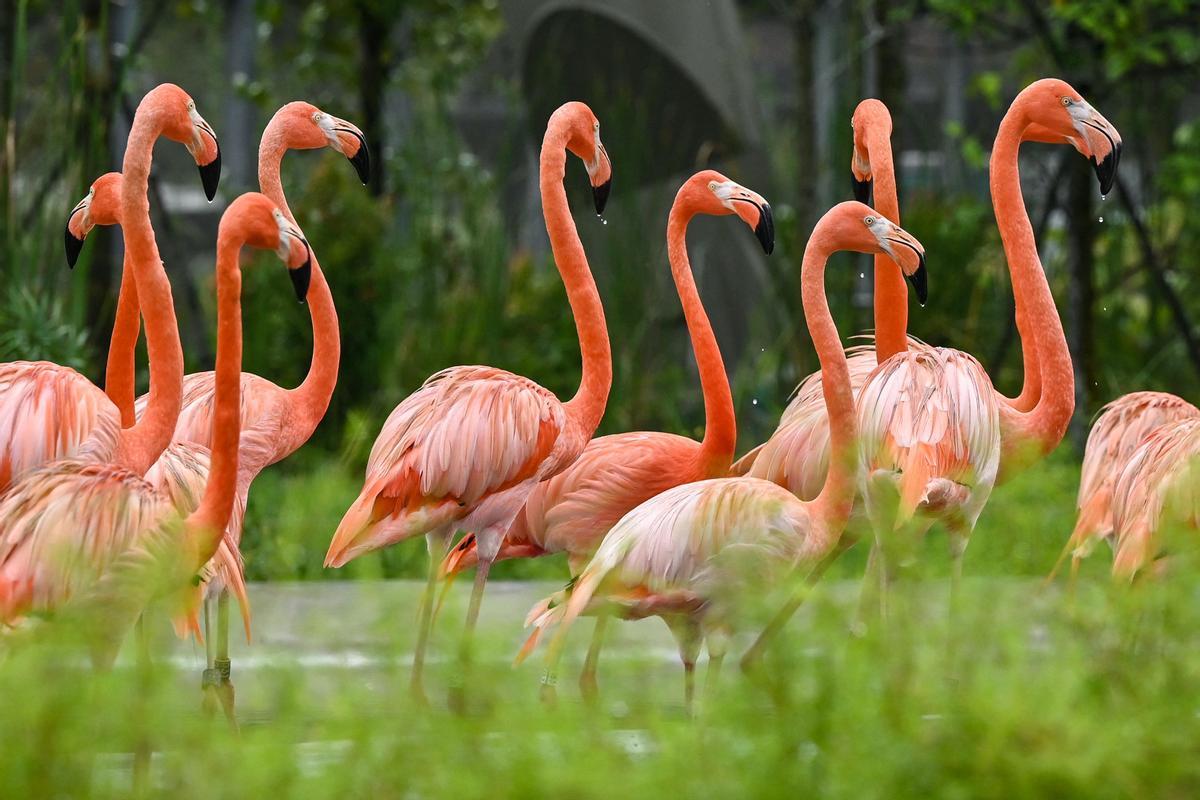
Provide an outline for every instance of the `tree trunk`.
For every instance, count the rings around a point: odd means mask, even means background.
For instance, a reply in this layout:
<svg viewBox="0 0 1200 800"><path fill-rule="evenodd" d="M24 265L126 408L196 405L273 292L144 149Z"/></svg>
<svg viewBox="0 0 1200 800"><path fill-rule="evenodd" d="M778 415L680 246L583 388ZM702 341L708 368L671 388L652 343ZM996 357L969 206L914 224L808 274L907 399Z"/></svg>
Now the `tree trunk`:
<svg viewBox="0 0 1200 800"><path fill-rule="evenodd" d="M1068 341L1072 357L1075 376L1075 414L1070 427L1071 440L1081 452L1085 442L1091 405L1089 401L1094 395L1093 343L1094 287L1094 247L1097 223L1093 208L1094 180L1091 167L1085 160L1075 159L1072 165L1067 208L1069 223Z"/></svg>
<svg viewBox="0 0 1200 800"><path fill-rule="evenodd" d="M369 189L374 196L381 196L386 190L386 172L384 168L384 101L392 64L392 59L388 47L394 19L399 15L392 13L384 13L374 2L358 2L359 27L361 48L359 87L363 123L362 128L375 165Z"/></svg>

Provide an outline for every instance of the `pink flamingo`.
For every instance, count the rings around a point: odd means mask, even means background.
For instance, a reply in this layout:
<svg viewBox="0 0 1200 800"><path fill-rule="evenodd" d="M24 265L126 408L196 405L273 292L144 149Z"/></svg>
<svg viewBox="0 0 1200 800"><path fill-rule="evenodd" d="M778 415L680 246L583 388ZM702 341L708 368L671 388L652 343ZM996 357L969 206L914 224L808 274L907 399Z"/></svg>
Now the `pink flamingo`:
<svg viewBox="0 0 1200 800"><path fill-rule="evenodd" d="M340 341L336 311L327 281L315 256L311 262L312 277L296 275L298 300L307 299L313 328L313 354L308 375L299 387L288 390L251 373L242 373L241 437L238 494L229 528L215 559L202 573L204 580L195 591L203 596L205 628L211 634L215 606L216 635L205 636L208 664L202 681L207 693L216 693L229 714L233 701L228 640L229 595L232 591L241 608L247 639L250 635L250 614L239 549L245 507L250 485L262 470L292 454L307 441L323 417L335 387L340 357ZM262 191L278 206L290 222L296 223L282 190L279 165L286 150L330 148L350 159L364 185L370 178L370 161L363 134L356 126L298 100L280 108L265 128L260 146L259 177ZM170 445L148 477L186 505L198 498L206 479L215 383L213 371L184 376L182 408ZM139 322L136 286L123 279L108 363L107 388L125 418L142 416L149 398L143 395L134 407L135 351ZM177 631L200 633L194 597L176 619Z"/></svg>
<svg viewBox="0 0 1200 800"><path fill-rule="evenodd" d="M891 535L894 528L912 525L919 534L938 518L948 526L954 563L951 593L956 588L967 539L995 483L1054 449L1061 440L1074 409L1073 372L1061 323L1039 260L1020 189L1017 155L1022 140L1069 143L1094 163L1104 193L1111 188L1120 154L1120 137L1116 130L1065 82L1043 78L1020 92L1001 123L991 158L992 197L1016 297L1026 374L1039 372L1038 380L1027 380L1021 395L1012 400L996 392L975 358L955 350L921 347L895 354L867 375L872 387L859 389L859 412L862 441L864 504L877 535L872 571L882 570L882 580L889 580L893 557L879 548L904 543ZM812 478L787 474L792 463L812 470L824 464L816 455L793 456L791 448L811 442L820 445L819 434L795 435L786 411L778 445L765 445L749 465L748 472L790 486L802 486ZM802 596L799 592L781 612L785 620ZM747 654L751 662L761 653L764 639ZM782 623L778 617L763 635L773 634ZM802 385L799 400L811 397Z"/></svg>
<svg viewBox="0 0 1200 800"><path fill-rule="evenodd" d="M1200 416L1191 416L1166 423L1150 431L1123 468L1118 471L1111 498L1111 519L1115 541L1113 576L1130 581L1140 572L1149 569L1156 573L1163 571L1168 560L1160 555L1162 528L1181 524L1193 532L1200 526L1200 472L1196 469L1200 452Z"/></svg>
<svg viewBox="0 0 1200 800"><path fill-rule="evenodd" d="M705 408L705 432L702 442L663 432L630 432L594 438L570 467L550 479L537 484L504 539L495 559L534 557L565 551L572 574L577 576L610 528L632 508L674 486L728 474L736 442L736 423L733 402L720 350L694 281L687 253L686 229L696 214L736 215L752 229L768 255L774 248L774 230L770 207L763 198L712 170L703 170L690 177L678 191L667 222L668 256L698 367ZM475 537L469 533L451 550L442 566L447 588L456 573L474 565L479 560ZM580 685L586 693L594 693L596 666L607 617L599 616Z"/></svg>
<svg viewBox="0 0 1200 800"><path fill-rule="evenodd" d="M338 526L324 561L327 567L339 567L359 555L421 534L426 536L431 560L422 606L411 686L416 697L423 698L422 667L432 614L433 589L449 538L457 528L476 533L479 561L464 634L464 656L474 628L488 572L506 532L534 486L566 468L579 456L602 418L611 384L611 355L601 302L570 212L563 183L567 149L584 162L593 188L596 211L602 212L611 184L611 166L599 135L599 122L585 103L568 102L550 116L540 155L540 185L545 220L556 264L563 279L579 337L583 367L580 387L574 398L564 403L548 390L522 376L487 366L456 366L437 373L393 410L376 440L368 462L363 489Z"/></svg>
<svg viewBox="0 0 1200 800"><path fill-rule="evenodd" d="M142 475L166 444L161 427L179 411L161 377L171 375L170 355L177 354L183 363L172 308L156 312L153 331L148 324L148 343L165 364L159 379L158 405L147 424L121 431L119 412L98 387L72 369L47 362L11 362L0 365L0 494L28 471L56 459L76 455L105 460L117 460ZM190 97L177 86L164 83L147 94L138 108L155 115L153 135L138 151L144 173L148 174L153 140L160 135L186 145L198 165L207 197L213 198L220 175L220 148L209 124L197 113ZM132 264L135 254L165 282L149 219L148 203L144 197L133 213L144 215L131 236L136 250L127 247L127 263ZM77 234L88 221L92 194L73 210L65 236L68 262L74 263L82 240Z"/></svg>
<svg viewBox="0 0 1200 800"><path fill-rule="evenodd" d="M1086 443L1077 501L1078 517L1071 535L1046 582L1052 581L1069 553L1071 557L1070 583L1074 585L1081 560L1089 555L1097 541L1106 540L1115 547L1113 508L1116 503L1114 491L1123 472L1122 465L1127 465L1149 436L1160 428L1183 420L1200 418L1200 409L1176 395L1160 392L1143 391L1124 395L1107 404L1097 417Z"/></svg>
<svg viewBox="0 0 1200 800"><path fill-rule="evenodd" d="M218 234L217 276L218 296L217 396L214 414L212 466L200 505L180 523L166 495L123 464L88 458L63 458L24 475L0 503L0 617L10 624L28 613L78 608L89 612L104 609L94 620L101 665L111 659L124 634L159 588L183 586L215 553L235 501L238 452L241 336L239 255L243 244L276 251L292 271L307 272L308 248L298 231L265 196L250 193L235 200L223 215ZM152 301L146 305L170 305L158 286L140 280L146 270L138 268L139 295ZM136 117L131 139L147 141L149 114Z"/></svg>
<svg viewBox="0 0 1200 800"><path fill-rule="evenodd" d="M717 478L675 487L634 508L613 527L569 591L567 602L555 605L535 620L534 642L540 630L558 620L562 622L547 651L546 697L553 696L553 678L566 634L574 618L586 610L615 613L628 618L662 615L676 637L685 672L685 704L692 706L695 660L706 641L710 660L710 685L721 665L740 599L762 593L763 585L798 565L813 565L833 551L851 514L855 492L856 422L846 356L824 294L825 264L832 253L843 250L890 254L905 274L920 281L924 273L924 249L912 236L861 202L849 201L835 206L819 220L806 246L801 269L801 291L806 320L826 379L823 385L834 457L817 498L806 502L774 483L751 477Z"/></svg>

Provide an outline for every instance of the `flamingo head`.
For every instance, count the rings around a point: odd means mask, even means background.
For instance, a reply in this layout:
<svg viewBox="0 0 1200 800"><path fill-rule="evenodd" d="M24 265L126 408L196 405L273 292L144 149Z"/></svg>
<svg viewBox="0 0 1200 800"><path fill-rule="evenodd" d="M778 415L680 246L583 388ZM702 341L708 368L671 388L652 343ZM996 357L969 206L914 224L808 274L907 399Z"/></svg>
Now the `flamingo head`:
<svg viewBox="0 0 1200 800"><path fill-rule="evenodd" d="M220 180L221 162L220 148L214 130L197 111L195 102L181 87L165 82L152 90L143 102L152 101L157 112L162 115L163 135L172 140L184 144L197 165L206 197L211 202L214 198Z"/></svg>
<svg viewBox="0 0 1200 800"><path fill-rule="evenodd" d="M1115 127L1079 95L1076 90L1064 81L1057 79L1042 79L1030 85L1020 94L1030 99L1027 125L1022 134L1022 140L1059 144L1069 143L1093 164L1102 194L1107 194L1114 183L1122 149L1122 139Z"/></svg>
<svg viewBox="0 0 1200 800"><path fill-rule="evenodd" d="M245 244L257 248L274 251L287 267L298 299L302 303L306 297L311 276L311 252L308 244L298 227L286 217L276 205L263 195L256 192L247 192L231 203L222 217L218 232L218 240L231 235L240 235ZM236 233L230 233L231 226L235 227Z"/></svg>
<svg viewBox="0 0 1200 800"><path fill-rule="evenodd" d="M564 104L552 116L567 115L569 133L566 148L584 162L592 188L595 210L598 215L603 213L611 188L612 169L609 157L600 137L600 123L589 107L581 102L575 101Z"/></svg>
<svg viewBox="0 0 1200 800"><path fill-rule="evenodd" d="M853 148L851 168L854 197L857 201L865 204L870 202L872 189L872 174L870 154L870 144L875 137L881 137L885 141L890 138L892 131L892 121L889 111L880 100L869 98L860 102L853 113L851 123L853 134Z"/></svg>
<svg viewBox="0 0 1200 800"><path fill-rule="evenodd" d="M363 185L367 185L370 178L370 157L363 132L352 123L329 114L309 103L301 101L295 101L285 105L277 112L263 138L269 136L271 130L281 130L286 147L290 149L316 149L327 147L343 155L350 161Z"/></svg>
<svg viewBox="0 0 1200 800"><path fill-rule="evenodd" d="M697 212L717 216L735 214L751 228L766 254L771 254L774 246L774 224L770 205L762 196L740 185L718 172L711 170L704 170L691 177L680 192L694 192L697 199Z"/></svg>
<svg viewBox="0 0 1200 800"><path fill-rule="evenodd" d="M873 254L882 253L888 255L899 267L913 288L921 305L926 304L928 291L924 248L916 238L869 206L857 201L846 201L835 206L818 224L818 228L830 218L830 224L836 224L841 249Z"/></svg>
<svg viewBox="0 0 1200 800"><path fill-rule="evenodd" d="M113 225L119 223L122 177L120 172L110 172L103 175L92 184L87 195L74 207L68 219L65 234L65 246L68 265L73 268L77 260L85 238L95 225Z"/></svg>

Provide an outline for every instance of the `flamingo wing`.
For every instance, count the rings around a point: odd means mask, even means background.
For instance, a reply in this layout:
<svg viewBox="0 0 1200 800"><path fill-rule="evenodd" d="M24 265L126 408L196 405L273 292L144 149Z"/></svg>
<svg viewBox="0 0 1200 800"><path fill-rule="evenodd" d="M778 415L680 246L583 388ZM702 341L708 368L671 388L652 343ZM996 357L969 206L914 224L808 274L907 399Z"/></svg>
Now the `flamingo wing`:
<svg viewBox="0 0 1200 800"><path fill-rule="evenodd" d="M1200 417L1200 409L1176 395L1159 392L1134 392L1117 398L1102 408L1088 436L1082 467L1077 503L1080 515L1076 536L1083 538L1108 536L1113 532L1112 494L1121 466L1125 465L1154 429L1179 420Z"/></svg>
<svg viewBox="0 0 1200 800"><path fill-rule="evenodd" d="M327 564L339 566L359 554L465 518L491 498L558 473L575 459L587 441L583 435L569 429L562 403L549 391L524 377L489 366L454 367L436 374L392 411L373 445L361 493L340 524L327 556Z"/></svg>
<svg viewBox="0 0 1200 800"><path fill-rule="evenodd" d="M678 486L660 494L631 510L613 527L577 581L568 606L568 615L582 611L597 588L608 580L627 590L641 587L655 594L683 590L703 595L717 587L714 577L723 572L718 563L723 555L736 553L740 563L750 554L759 563L791 566L811 554L811 519L807 506L783 487L754 477L709 479Z"/></svg>
<svg viewBox="0 0 1200 800"><path fill-rule="evenodd" d="M10 362L0 365L0 493L28 471L56 460L76 456L88 460L104 460L115 452L120 425L119 412L103 392L75 370L48 362Z"/></svg>
<svg viewBox="0 0 1200 800"><path fill-rule="evenodd" d="M1155 558L1155 536L1164 523L1182 523L1194 528L1200 521L1200 488L1198 484L1197 460L1200 456L1200 418L1187 418L1163 425L1150 432L1117 476L1112 497L1113 530L1117 540L1113 574L1130 577Z"/></svg>
<svg viewBox="0 0 1200 800"><path fill-rule="evenodd" d="M159 525L169 515L170 505L168 499L136 474L114 465L66 459L35 470L16 483L0 503L0 616L10 623L28 611L52 611L97 582L119 558L135 547L143 534Z"/></svg>
<svg viewBox="0 0 1200 800"><path fill-rule="evenodd" d="M731 474L755 477L770 481L788 489L802 499L810 500L816 497L824 483L829 457L829 429L820 371L811 374L797 387L775 431L767 441L748 453L733 466ZM873 345L858 345L847 350L852 393L856 397L877 363ZM914 339L910 343L926 347Z"/></svg>
<svg viewBox="0 0 1200 800"><path fill-rule="evenodd" d="M976 359L960 351L943 348L927 348L894 355L874 370L862 388L857 404L862 465L867 475L882 470L899 474L902 502L909 511L914 510L935 479L964 487L970 493L981 494L970 513L977 514L994 484L999 465L1000 447L999 406L989 377Z"/></svg>
<svg viewBox="0 0 1200 800"><path fill-rule="evenodd" d="M289 455L287 430L286 405L282 399L286 392L272 382L251 373L242 372L240 386L239 482L247 485L267 466ZM187 374L184 379L181 411L176 424L173 441L193 443L211 449L212 416L215 405L215 380L213 371ZM135 415L140 418L148 401L148 395L143 395L135 403Z"/></svg>

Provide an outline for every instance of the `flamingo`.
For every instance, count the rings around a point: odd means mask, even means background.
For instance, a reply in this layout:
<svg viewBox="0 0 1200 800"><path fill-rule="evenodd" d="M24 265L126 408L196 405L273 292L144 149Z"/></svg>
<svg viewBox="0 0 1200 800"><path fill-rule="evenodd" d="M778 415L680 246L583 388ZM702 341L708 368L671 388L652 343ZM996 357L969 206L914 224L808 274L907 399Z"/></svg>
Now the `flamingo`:
<svg viewBox="0 0 1200 800"><path fill-rule="evenodd" d="M587 105L571 101L558 108L549 119L540 154L540 186L544 215L554 257L565 285L581 346L582 376L578 393L567 402L525 377L488 366L458 366L439 371L393 410L376 440L367 465L364 486L336 529L325 559L325 566L338 568L359 555L419 535L425 535L430 556L427 584L421 603L419 632L411 681L414 696L423 700L422 668L432 615L432 596L440 562L452 533L458 528L474 533L479 559L463 641L464 660L474 628L488 572L506 533L536 483L560 473L580 455L602 418L611 384L611 354L602 305L568 206L563 180L568 150L584 162L593 188L595 210L602 213L611 185L611 164L599 136L600 123Z"/></svg>
<svg viewBox="0 0 1200 800"><path fill-rule="evenodd" d="M1161 555L1160 532L1165 527L1181 523L1194 532L1200 525L1200 473L1197 468L1200 451L1200 416L1190 416L1166 423L1150 431L1117 475L1111 498L1112 527L1115 538L1113 576L1130 581L1140 572L1149 568L1159 571L1167 565Z"/></svg>
<svg viewBox="0 0 1200 800"><path fill-rule="evenodd" d="M94 651L101 667L110 662L125 632L158 590L183 586L215 553L235 502L238 452L241 338L239 255L243 245L274 250L293 273L306 274L309 248L301 235L267 197L252 192L235 200L224 213L218 232L217 257L218 308L217 389L213 418L212 464L201 501L187 517L174 513L167 495L123 464L83 456L54 461L24 475L0 502L0 619L12 625L28 614L78 609L86 613L102 612L90 630L100 646ZM139 295L161 305L160 288L148 283L139 287ZM133 137L145 135L147 115L135 119Z"/></svg>
<svg viewBox="0 0 1200 800"><path fill-rule="evenodd" d="M991 156L991 187L995 212L1017 300L1017 322L1022 335L1025 374L1038 373L1014 399L996 392L983 368L971 355L946 348L918 347L895 354L868 373L857 399L862 444L864 505L876 534L869 573L881 572L885 584L891 577L896 545L905 544L893 534L901 526L919 535L935 520L943 520L949 532L953 562L951 592L956 593L966 541L995 484L1053 450L1061 440L1074 409L1073 371L1061 323L1040 262L1020 190L1018 151L1021 141L1068 143L1093 162L1103 193L1112 187L1122 142L1115 128L1064 81L1045 78L1029 85L1016 97L1001 124ZM745 466L748 473L793 488L812 484L811 471L824 468L822 432L813 428L812 391L803 384L775 434ZM743 659L744 666L752 665L769 639L804 596L798 591Z"/></svg>
<svg viewBox="0 0 1200 800"><path fill-rule="evenodd" d="M1159 429L1183 420L1200 418L1200 409L1176 395L1160 392L1143 391L1126 394L1107 404L1097 417L1086 442L1077 501L1078 517L1072 533L1046 582L1052 582L1067 555L1071 555L1070 583L1073 587L1081 560L1088 556L1097 541L1106 540L1115 547L1113 509L1116 504L1114 492L1123 471L1119 465L1127 465L1149 436Z"/></svg>
<svg viewBox="0 0 1200 800"><path fill-rule="evenodd" d="M299 276L307 290L296 289L299 301L307 297L313 330L313 354L308 375L299 387L288 390L251 373L242 373L241 438L238 491L234 514L213 564L203 571L205 581L195 590L203 594L205 628L209 634L215 606L216 636L205 636L208 664L202 682L206 692L218 694L227 714L232 714L233 695L228 640L229 595L234 594L241 608L246 636L250 638L250 615L239 549L246 502L251 483L263 469L291 455L308 440L326 412L336 381L341 352L336 311L328 284L315 257L311 261L311 278ZM306 102L295 101L280 108L265 128L260 145L259 186L294 225L295 219L283 194L279 165L286 150L330 148L349 159L365 186L370 177L370 159L363 134L355 125L329 114ZM187 507L197 499L206 479L214 390L214 372L208 371L184 376L182 408L170 446L148 476ZM135 351L139 322L136 286L123 279L109 355L106 388L125 419L141 417L150 398L143 396L134 405ZM184 613L176 619L177 631L200 634L195 601L183 603Z"/></svg>
<svg viewBox="0 0 1200 800"><path fill-rule="evenodd" d="M569 626L585 609L636 618L653 615L664 617L676 639L684 669L684 701L690 711L694 692L694 666L701 646L707 642L710 661L709 684L716 678L736 619L739 600L758 594L789 569L816 564L835 548L851 513L855 492L855 413L846 357L824 293L825 264L832 253L843 250L888 254L918 286L924 278L924 250L915 238L865 204L849 200L830 209L816 225L806 247L801 268L801 288L805 317L826 379L822 387L828 411L833 459L818 497L807 502L774 483L754 477L717 478L676 486L629 511L609 532L562 602L552 599L535 606L533 643L542 629L560 622L546 653L545 698L553 698L554 675Z"/></svg>
<svg viewBox="0 0 1200 800"><path fill-rule="evenodd" d="M121 430L120 413L101 390L73 369L48 362L11 362L0 365L0 494L31 469L71 454L118 461L142 475L167 443L161 427L179 411L163 378L171 375L173 364L165 363L173 353L179 355L180 375L182 361L173 309L161 309L154 314L154 326L147 325L148 345L164 363L159 373L156 409L146 425ZM147 121L152 114L155 122L134 152L125 154L139 159L144 174L148 174L153 144L159 135L185 144L199 167L206 196L212 200L220 177L220 151L215 135L184 90L171 84L162 84L146 95L139 107ZM135 271L139 262L147 271L146 280L166 282L150 225L148 203L144 196L133 212L143 217L130 237L136 249L127 247L126 263ZM68 263L75 263L82 241L77 232L88 223L91 193L72 212L65 235Z"/></svg>
<svg viewBox="0 0 1200 800"><path fill-rule="evenodd" d="M667 222L668 257L696 358L704 400L706 425L703 441L661 432L628 432L593 439L572 466L550 479L537 484L504 539L495 560L539 556L565 551L572 574L577 576L610 528L631 509L673 486L728 474L736 442L736 423L733 402L720 350L695 284L687 254L686 229L695 214L736 215L753 230L767 255L774 249L774 225L767 200L714 171L705 169L689 178L678 191ZM450 552L440 569L449 584L454 575L478 562L476 538L468 533ZM579 682L587 694L595 692L595 670L607 617L601 616L597 621L588 660Z"/></svg>

